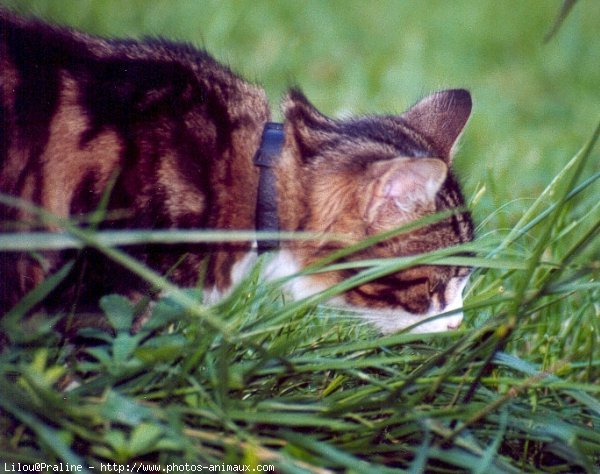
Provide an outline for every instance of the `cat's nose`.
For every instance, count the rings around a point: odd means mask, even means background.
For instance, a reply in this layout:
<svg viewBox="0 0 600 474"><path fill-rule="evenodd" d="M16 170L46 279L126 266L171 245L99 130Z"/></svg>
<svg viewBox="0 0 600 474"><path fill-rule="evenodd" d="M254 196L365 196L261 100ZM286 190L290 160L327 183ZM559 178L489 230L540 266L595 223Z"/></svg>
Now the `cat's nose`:
<svg viewBox="0 0 600 474"><path fill-rule="evenodd" d="M461 322L462 321L454 321L447 324L447 329L450 330L454 330L458 328L460 326Z"/></svg>

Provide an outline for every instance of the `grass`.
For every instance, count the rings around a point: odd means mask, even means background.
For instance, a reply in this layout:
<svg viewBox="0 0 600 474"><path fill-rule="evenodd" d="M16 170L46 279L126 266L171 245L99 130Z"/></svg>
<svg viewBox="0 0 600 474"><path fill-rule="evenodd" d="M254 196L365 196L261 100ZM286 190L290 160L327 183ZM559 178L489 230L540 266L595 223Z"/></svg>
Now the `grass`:
<svg viewBox="0 0 600 474"><path fill-rule="evenodd" d="M116 243L215 238L211 233L91 233L71 222L59 222L66 233L51 236L4 234L0 249L36 250L46 246L92 246L169 293L152 307L149 323L135 335L130 330L137 308L119 295L107 295L101 302L114 334L87 330L90 346L77 356L51 329L51 320L22 323L22 316L66 274L68 266L38 288L0 321L16 344L0 356L0 458L6 462L69 462L99 469L101 462L161 464L182 463L274 464L282 472L597 472L600 461L600 325L598 165L598 37L595 31L600 13L596 3L580 0L547 46L542 43L560 8L560 2L535 2L535 6L497 2L431 2L406 5L394 2L357 3L241 3L241 8L206 1L201 9L193 2L119 2L119 17L110 14L115 2L1 2L74 23L92 32L113 35L155 33L198 42L248 76L261 78L274 102L293 78L327 114L399 111L424 92L441 87L466 86L475 97L475 114L468 127L456 162L479 227L472 257L457 256L458 248L409 259L368 262L350 285L419 261L471 264L476 268L465 303L466 323L458 332L434 335L399 334L381 337L352 317L313 299L290 304L276 287L259 282L258 268L238 290L215 308L204 307L197 290L173 288L166 279L131 259ZM67 380L76 381L68 391L60 390Z"/></svg>

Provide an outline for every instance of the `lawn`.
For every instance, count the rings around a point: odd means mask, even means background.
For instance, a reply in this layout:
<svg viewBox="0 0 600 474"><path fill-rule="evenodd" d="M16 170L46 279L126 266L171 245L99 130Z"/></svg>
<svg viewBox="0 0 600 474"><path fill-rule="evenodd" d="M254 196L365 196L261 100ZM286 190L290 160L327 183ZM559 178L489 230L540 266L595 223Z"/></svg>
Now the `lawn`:
<svg viewBox="0 0 600 474"><path fill-rule="evenodd" d="M276 286L261 285L255 272L238 291L215 309L199 305L197 291L176 289L154 306L150 322L143 332L131 336L132 304L113 294L102 302L115 334L88 334L96 343L82 363L43 325L25 333L18 324L28 301L1 320L21 344L0 355L0 458L9 462L65 462L98 468L102 462L161 464L183 463L273 464L282 472L597 472L600 464L600 262L599 147L596 143L600 117L600 1L578 0L552 39L544 41L562 7L562 1L306 1L263 1L103 0L0 0L0 4L100 35L137 37L158 35L201 46L241 75L266 87L275 119L280 117L277 103L290 85L298 85L321 111L332 116L400 112L434 89L461 87L471 90L475 106L456 157L456 168L478 227L473 258L438 253L405 261L393 260L365 270L362 277L421 261L459 261L477 267L466 294L466 323L455 333L421 336L404 333L383 337L315 300L293 303L283 301ZM63 223L76 238L97 247L160 287L168 283L92 235ZM68 374L78 380L78 387L64 393L56 384Z"/></svg>

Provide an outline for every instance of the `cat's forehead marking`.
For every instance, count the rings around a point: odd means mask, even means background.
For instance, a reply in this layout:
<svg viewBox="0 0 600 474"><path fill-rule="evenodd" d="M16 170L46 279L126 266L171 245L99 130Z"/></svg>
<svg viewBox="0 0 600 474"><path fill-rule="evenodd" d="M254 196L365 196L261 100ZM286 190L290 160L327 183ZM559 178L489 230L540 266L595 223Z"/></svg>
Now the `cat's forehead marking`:
<svg viewBox="0 0 600 474"><path fill-rule="evenodd" d="M379 145L386 145L394 150L393 154L397 156L420 157L432 156L433 150L430 143L421 135L410 127L401 119L397 117L385 116L370 116L370 117L354 120L350 120L339 124L339 132L346 137L351 138L359 138L363 140L363 147L367 149Z"/></svg>

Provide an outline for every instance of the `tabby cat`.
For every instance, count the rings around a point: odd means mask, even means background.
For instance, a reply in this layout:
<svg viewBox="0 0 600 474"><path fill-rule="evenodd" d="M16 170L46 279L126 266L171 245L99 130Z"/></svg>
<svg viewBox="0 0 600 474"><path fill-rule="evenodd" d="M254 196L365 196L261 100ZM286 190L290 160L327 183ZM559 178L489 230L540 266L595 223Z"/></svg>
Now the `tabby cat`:
<svg viewBox="0 0 600 474"><path fill-rule="evenodd" d="M161 39L129 40L102 39L1 11L0 22L0 193L23 198L59 216L78 219L96 210L108 185L112 186L103 229L198 229L255 230L259 168L252 162L271 112L264 90L243 80L198 48ZM298 89L292 89L283 100L282 144L272 169L278 229L345 235L344 243L317 240L280 243L264 272L269 278L297 272L339 247L397 227L434 212L463 207L463 198L451 170L452 150L471 112L471 98L466 90L447 90L428 96L401 115L334 120L318 112ZM415 331L433 331L457 328L462 318L462 292L470 269L450 266L417 266L359 286L337 297L335 301L359 313L383 332L395 331L442 312L456 310L453 314L421 324ZM4 313L70 258L78 257L70 275L45 301L45 309L94 307L101 295L118 292L137 299L148 292L147 284L88 248L82 252L60 251L0 253L0 311ZM215 244L187 244L128 247L127 251L158 272L169 272L170 281L183 286L197 286L201 272L207 301L217 300L237 284L257 256L252 242ZM466 242L474 238L470 213L461 209L445 220L387 240L351 256L352 260L412 255ZM295 299L314 294L352 275L352 271L337 271L293 278L287 288ZM41 228L31 212L6 204L0 207L0 231L29 231Z"/></svg>

